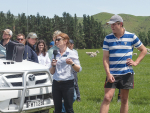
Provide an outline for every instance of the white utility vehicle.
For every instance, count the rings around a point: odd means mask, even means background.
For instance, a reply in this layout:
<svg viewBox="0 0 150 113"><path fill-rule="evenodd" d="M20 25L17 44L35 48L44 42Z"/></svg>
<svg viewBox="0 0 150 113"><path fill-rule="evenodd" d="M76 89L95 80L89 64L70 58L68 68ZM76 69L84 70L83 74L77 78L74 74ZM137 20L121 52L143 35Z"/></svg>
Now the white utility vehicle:
<svg viewBox="0 0 150 113"><path fill-rule="evenodd" d="M45 110L54 107L54 105L52 97L52 77L49 72L48 68L39 64L24 60L22 62L18 62L7 60L5 59L6 55L6 50L0 44L0 113L10 113L8 112L15 113L28 113L32 112Z"/></svg>

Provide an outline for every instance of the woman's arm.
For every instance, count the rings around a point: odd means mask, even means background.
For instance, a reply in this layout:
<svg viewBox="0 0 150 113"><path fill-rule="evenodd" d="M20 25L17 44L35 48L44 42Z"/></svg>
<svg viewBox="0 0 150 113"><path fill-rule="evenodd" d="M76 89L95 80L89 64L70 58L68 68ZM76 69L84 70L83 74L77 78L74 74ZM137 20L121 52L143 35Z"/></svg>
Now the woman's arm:
<svg viewBox="0 0 150 113"><path fill-rule="evenodd" d="M57 60L53 59L51 63L50 73L53 75L55 72Z"/></svg>
<svg viewBox="0 0 150 113"><path fill-rule="evenodd" d="M81 67L78 63L72 61L72 59L68 58L67 60L66 58L66 63L72 65L72 67L76 72L80 72L82 68Z"/></svg>

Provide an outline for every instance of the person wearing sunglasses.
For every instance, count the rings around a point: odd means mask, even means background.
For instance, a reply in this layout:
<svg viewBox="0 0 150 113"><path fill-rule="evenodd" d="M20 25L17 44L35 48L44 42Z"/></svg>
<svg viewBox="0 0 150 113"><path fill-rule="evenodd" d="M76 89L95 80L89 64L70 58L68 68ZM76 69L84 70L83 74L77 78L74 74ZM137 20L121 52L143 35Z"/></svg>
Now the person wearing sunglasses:
<svg viewBox="0 0 150 113"><path fill-rule="evenodd" d="M59 48L55 45L53 45L48 51L50 61L51 59L53 54L53 50L58 50ZM53 40L55 43L55 38L59 33L60 35L61 31L57 30L54 32L52 38L53 36Z"/></svg>
<svg viewBox="0 0 150 113"><path fill-rule="evenodd" d="M62 107L62 98L64 99L64 103L65 109L67 113L74 113L73 109L73 105L74 89L74 78L73 71L79 72L83 69L82 68L80 64L79 58L77 53L73 51L68 48L69 42L69 37L68 35L64 33L61 33L57 35L55 39L55 45L59 48L55 59L54 54L52 57L51 63L50 72L53 76L52 92L54 103L55 109L55 113L61 113Z"/></svg>
<svg viewBox="0 0 150 113"><path fill-rule="evenodd" d="M20 32L17 36L16 41L19 41L17 42L21 43L25 45L25 35L21 33Z"/></svg>

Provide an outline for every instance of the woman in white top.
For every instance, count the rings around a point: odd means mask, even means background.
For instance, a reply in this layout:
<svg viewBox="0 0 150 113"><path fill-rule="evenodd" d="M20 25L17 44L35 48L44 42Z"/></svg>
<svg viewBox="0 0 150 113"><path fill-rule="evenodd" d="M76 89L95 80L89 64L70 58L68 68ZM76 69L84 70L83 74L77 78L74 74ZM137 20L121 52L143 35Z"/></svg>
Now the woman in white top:
<svg viewBox="0 0 150 113"><path fill-rule="evenodd" d="M77 72L79 72L83 69L82 68L79 61L78 54L71 50L67 47L69 43L69 37L68 35L64 33L61 33L57 35L55 39L55 45L59 48L58 51L57 56L56 54L55 58L53 54L52 59L50 70L50 73L53 74L53 80L52 91L54 103L55 109L55 113L61 113L62 107L62 97L64 100L64 105L67 113L74 113L73 109L73 105L74 87L74 79L73 70Z"/></svg>
<svg viewBox="0 0 150 113"><path fill-rule="evenodd" d="M51 61L50 60L47 52L47 48L46 44L44 40L39 40L37 43L36 47L36 51L38 58L39 63L43 65L48 67L49 69L50 67Z"/></svg>

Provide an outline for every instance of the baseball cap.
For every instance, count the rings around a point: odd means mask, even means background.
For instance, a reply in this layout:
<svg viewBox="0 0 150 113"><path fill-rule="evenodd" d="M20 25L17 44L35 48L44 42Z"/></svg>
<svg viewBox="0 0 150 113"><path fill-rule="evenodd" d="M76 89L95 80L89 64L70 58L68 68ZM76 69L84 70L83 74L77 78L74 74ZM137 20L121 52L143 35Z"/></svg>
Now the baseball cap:
<svg viewBox="0 0 150 113"><path fill-rule="evenodd" d="M10 35L11 37L13 35L12 31L10 29L6 29L1 32L5 32L5 33Z"/></svg>
<svg viewBox="0 0 150 113"><path fill-rule="evenodd" d="M49 43L51 44L49 45L54 45L54 41L53 41Z"/></svg>
<svg viewBox="0 0 150 113"><path fill-rule="evenodd" d="M36 34L37 33L31 32L30 32L27 37L28 38L38 38Z"/></svg>
<svg viewBox="0 0 150 113"><path fill-rule="evenodd" d="M72 44L74 44L74 41L71 39L68 41Z"/></svg>
<svg viewBox="0 0 150 113"><path fill-rule="evenodd" d="M108 24L112 24L118 22L123 22L123 20L121 16L117 15L113 15L110 19L110 21L106 23Z"/></svg>

